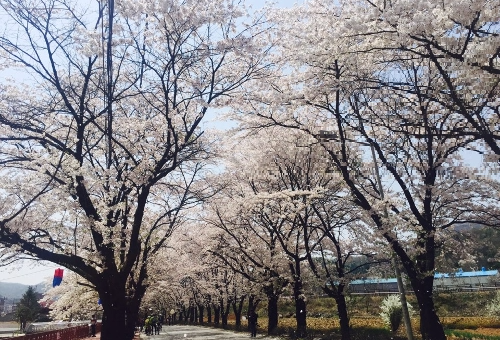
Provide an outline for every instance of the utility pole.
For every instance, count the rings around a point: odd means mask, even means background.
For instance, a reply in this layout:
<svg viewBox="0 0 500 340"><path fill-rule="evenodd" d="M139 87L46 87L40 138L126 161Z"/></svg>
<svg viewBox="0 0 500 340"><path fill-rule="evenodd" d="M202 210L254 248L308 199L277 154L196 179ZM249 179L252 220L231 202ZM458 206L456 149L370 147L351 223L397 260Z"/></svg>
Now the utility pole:
<svg viewBox="0 0 500 340"><path fill-rule="evenodd" d="M403 319L405 326L408 340L414 340L410 317L407 304L405 289L403 284L402 277L397 257L394 251L391 248L391 259L394 267L402 309ZM375 171L376 179L381 201L384 199L384 194L375 151L373 144L368 142L364 142L346 138L345 140L356 143L361 145L370 147ZM338 140L338 135L334 132L321 130L315 137L320 140L326 141L331 140ZM388 215L387 209L384 208L384 215L387 219Z"/></svg>
<svg viewBox="0 0 500 340"><path fill-rule="evenodd" d="M391 249L391 257L393 266L395 271L400 298L402 310L403 318L406 330L408 340L413 340L413 333L407 303L405 289L404 287L397 257L394 251ZM373 145L370 143L366 143L370 146L372 155L379 192L381 200L383 200L384 196L379 169L377 164L375 151ZM388 213L386 208L384 208L384 214L387 219Z"/></svg>

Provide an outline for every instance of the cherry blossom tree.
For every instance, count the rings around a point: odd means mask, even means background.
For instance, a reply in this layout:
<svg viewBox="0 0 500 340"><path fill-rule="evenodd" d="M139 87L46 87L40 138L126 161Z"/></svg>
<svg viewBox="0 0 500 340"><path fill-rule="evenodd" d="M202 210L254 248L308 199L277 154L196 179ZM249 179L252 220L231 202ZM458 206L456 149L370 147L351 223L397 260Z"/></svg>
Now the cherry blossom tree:
<svg viewBox="0 0 500 340"><path fill-rule="evenodd" d="M86 321L90 320L92 315L100 315L102 312L102 307L99 303L99 296L93 285L89 282L80 277L76 273L67 272L62 283L58 286L52 287L52 282L47 281L45 286L49 287L40 301L50 306L50 316L55 320L80 320Z"/></svg>
<svg viewBox="0 0 500 340"><path fill-rule="evenodd" d="M345 193L343 194L337 190L331 188L324 195L324 197L314 201L311 205L314 212L315 228L314 232L318 235L317 238L322 240L313 252L309 252L309 263L313 273L316 277L323 292L336 301L342 339L347 340L351 338L346 296L349 283L354 280L366 275L366 270L380 264L389 262L388 247L383 244L382 240L371 230L370 225L361 220L362 214Z"/></svg>
<svg viewBox="0 0 500 340"><path fill-rule="evenodd" d="M303 6L276 12L276 53L274 63L276 72L270 85L258 83L242 104L239 117L244 128L259 129L274 126L305 131L310 137L309 143L320 142L328 153L332 166L341 177L353 199L364 212L364 217L395 251L409 277L419 305L421 330L424 339L446 339L434 307L432 293L436 252L447 240L446 230L460 224L472 222L498 226L498 181L481 173L485 168L465 163L463 150L476 148L478 139L485 134L495 139L497 78L494 69L486 64L496 65L498 49L493 47L490 54L486 53L490 61L467 62L439 59L444 65L456 65L447 69L450 80L432 58L432 51L420 56L416 40L411 40L403 30L429 26L426 19L421 27L419 6L409 1L373 2L367 1L341 2L309 1ZM478 25L494 31L499 26L491 25L494 6L485 2L485 24ZM463 123L466 110L484 125L483 130L474 130L472 122ZM391 20L401 19L405 24L386 25L385 2L392 12ZM457 107L460 100L474 106L461 111ZM498 35L488 33L483 38L495 44ZM488 73L486 84L481 88L478 75ZM443 32L454 38L453 23ZM454 87L460 90L460 96L453 98ZM471 70L477 74L468 79ZM454 15L450 14L449 21L453 22ZM422 6L431 2L419 1Z"/></svg>
<svg viewBox="0 0 500 340"><path fill-rule="evenodd" d="M443 1L439 3L427 0L409 1L367 1L345 2L342 6L342 13L339 18L341 36L352 33L352 28L356 27L356 34L359 44L350 47L351 51L361 52L365 55L373 55L375 59L389 66L399 63L403 58L423 60L435 70L435 77L432 85L442 91L420 93L439 103L460 120L461 124L448 127L447 133L452 137L468 135L485 144L475 143L470 148L493 156L485 159L498 162L500 153L498 129L494 128L499 124L500 43L499 38L498 13L500 6L497 2L488 0L451 2ZM382 86L413 94L415 90L403 79L396 80L393 75L380 82ZM390 59L384 57L390 54L400 56Z"/></svg>
<svg viewBox="0 0 500 340"><path fill-rule="evenodd" d="M43 0L35 2L2 0L0 4L4 26L0 39L0 63L3 67L0 89L0 162L2 178L0 217L0 240L4 257L14 253L58 263L78 274L93 285L101 298L104 312L101 339L132 339L141 300L149 284L148 267L178 225L186 219L186 211L205 198L208 189L201 180L211 149L210 143L203 135L200 124L210 108L223 107L243 83L259 75L263 67L260 54L264 46L258 39L262 31L257 22L241 23L246 10L233 1L212 2L156 1L98 1L92 2Z"/></svg>
<svg viewBox="0 0 500 340"><path fill-rule="evenodd" d="M275 333L278 323L278 302L281 295L290 283L290 279L286 272L286 259L282 253L275 233L267 227L268 223L256 212L257 208L248 203L250 197L254 196L254 192L238 191L247 180L241 171L234 173L227 169L222 176L227 178L229 173L237 177L232 179L235 183L241 180L239 187L230 187L230 192L211 200L207 205L212 212L203 217L207 224L220 230L215 243L208 250L213 257L217 258L221 266L228 268L246 278L251 288L248 293L249 297L248 315L257 307L263 293L267 300L268 334Z"/></svg>
<svg viewBox="0 0 500 340"><path fill-rule="evenodd" d="M303 271L307 263L313 265L315 274L326 282L321 265L314 265L312 254L323 248L325 254L332 249L327 242L322 243L325 238L334 238L334 228L345 225L358 219L346 217L350 212L354 214L348 194L342 192L342 183L335 174L329 172L326 151L319 145L302 144L308 135L298 131L292 132L280 129L274 129L270 131L265 130L235 137L233 143L227 148L231 150L221 176L228 184L216 200L210 200L207 205L214 210L207 221L222 230L221 243L215 247L215 252L226 263L252 281L260 282L268 298L269 332L272 334L275 320L272 315L278 312L273 307L286 285L290 285L296 304L297 332L302 337L306 332L306 307L305 286L310 283L303 281ZM339 302L343 297L347 281L343 274L348 257L341 252L334 255L340 255L340 273L344 282L338 294ZM349 326L345 301L338 306L342 309L343 327L348 335ZM339 275L328 272L333 283ZM342 242L338 241L336 245L340 252ZM340 203L345 198L345 205ZM353 222L352 229L357 229Z"/></svg>

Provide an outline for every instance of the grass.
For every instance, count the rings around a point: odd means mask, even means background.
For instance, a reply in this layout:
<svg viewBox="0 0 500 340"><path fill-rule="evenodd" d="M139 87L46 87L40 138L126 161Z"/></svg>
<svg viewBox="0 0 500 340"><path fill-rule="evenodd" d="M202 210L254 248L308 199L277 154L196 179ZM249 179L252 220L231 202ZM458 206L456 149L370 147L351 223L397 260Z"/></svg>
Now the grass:
<svg viewBox="0 0 500 340"><path fill-rule="evenodd" d="M463 340L480 340L478 339L485 340L500 340L500 336L496 335L489 335L479 334L475 332L468 331L462 330L445 330L445 334L452 339L456 339L455 338Z"/></svg>

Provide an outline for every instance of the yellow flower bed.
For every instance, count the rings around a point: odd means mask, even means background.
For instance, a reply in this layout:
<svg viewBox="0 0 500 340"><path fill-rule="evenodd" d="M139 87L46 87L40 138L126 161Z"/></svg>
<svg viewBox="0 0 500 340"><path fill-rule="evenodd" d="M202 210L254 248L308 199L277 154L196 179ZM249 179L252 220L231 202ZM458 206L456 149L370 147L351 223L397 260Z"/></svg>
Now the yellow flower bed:
<svg viewBox="0 0 500 340"><path fill-rule="evenodd" d="M308 328L320 331L326 331L338 328L340 327L339 320L336 318L313 318L307 317L307 326ZM350 318L350 325L353 327L380 328L386 328L381 318L374 317L372 318ZM295 318L279 318L279 327L288 328L293 328L296 326L296 322ZM259 327L267 327L267 320L266 319L264 323L259 321Z"/></svg>
<svg viewBox="0 0 500 340"><path fill-rule="evenodd" d="M468 332L484 335L500 336L500 319L488 317L442 317L440 319L444 327L448 329L466 330ZM336 318L317 318L307 317L307 328L319 332L327 332L340 329L339 320ZM350 319L350 324L352 328L361 328L382 329L387 328L380 317L354 317ZM280 318L278 326L281 330L293 330L296 326L296 322L295 318ZM260 330L267 330L267 317L259 317L258 326ZM419 318L412 318L412 327L415 335L419 334ZM402 324L398 332L404 335L404 327Z"/></svg>
<svg viewBox="0 0 500 340"><path fill-rule="evenodd" d="M440 319L444 326L449 329L466 329L471 330L483 328L500 328L500 319L491 317L444 317Z"/></svg>

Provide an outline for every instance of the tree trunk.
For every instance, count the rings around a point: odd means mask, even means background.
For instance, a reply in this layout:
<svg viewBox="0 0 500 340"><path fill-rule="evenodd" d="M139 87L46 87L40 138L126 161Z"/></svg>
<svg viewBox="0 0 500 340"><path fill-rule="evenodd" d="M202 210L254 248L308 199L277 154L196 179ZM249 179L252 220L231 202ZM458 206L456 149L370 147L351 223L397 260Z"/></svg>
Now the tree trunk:
<svg viewBox="0 0 500 340"><path fill-rule="evenodd" d="M275 294L269 294L267 298L268 298L268 335L272 335L277 333L276 332L278 325L278 304L279 296Z"/></svg>
<svg viewBox="0 0 500 340"><path fill-rule="evenodd" d="M306 337L307 333L306 310L306 303L303 297L302 290L300 290L301 294L294 294L295 296L296 323L297 324L296 329L296 336L300 338L302 338Z"/></svg>
<svg viewBox="0 0 500 340"><path fill-rule="evenodd" d="M241 327L241 318L244 300L245 300L246 296L245 295L241 297L240 297L239 301L236 301L236 297L235 299L232 303L233 311L235 315L235 325L237 329L240 329Z"/></svg>
<svg viewBox="0 0 500 340"><path fill-rule="evenodd" d="M337 306L337 310L339 315L339 319L341 335L341 339L344 340L349 340L351 339L350 332L350 328L348 315L347 306L344 294L341 293L343 292L339 292L334 298L336 302Z"/></svg>
<svg viewBox="0 0 500 340"><path fill-rule="evenodd" d="M136 301L136 299L132 300L134 301L129 301L127 306L126 317L126 332L131 335L131 339L134 337L135 331L137 324L137 322L139 319L140 301Z"/></svg>
<svg viewBox="0 0 500 340"><path fill-rule="evenodd" d="M117 298L114 292L105 297L102 297L101 300L103 308L103 316L101 332L101 340L107 340L120 339L129 340L133 340L133 334L129 334L126 326L125 307L125 297Z"/></svg>
<svg viewBox="0 0 500 340"><path fill-rule="evenodd" d="M230 311L230 304L228 301L224 306L224 300L222 299L220 299L221 316L222 320L222 326L225 330L227 328L229 311Z"/></svg>
<svg viewBox="0 0 500 340"><path fill-rule="evenodd" d="M186 324L188 320L188 310L184 305L181 307L180 316L179 314L180 318L180 321L184 321Z"/></svg>
<svg viewBox="0 0 500 340"><path fill-rule="evenodd" d="M220 315L221 309L219 305L214 305L214 323L215 325L219 325L220 321Z"/></svg>
<svg viewBox="0 0 500 340"><path fill-rule="evenodd" d="M212 309L210 305L208 305L207 308L207 321L209 324L212 323Z"/></svg>
<svg viewBox="0 0 500 340"><path fill-rule="evenodd" d="M344 293L345 289L345 284L339 284L335 282L330 280L330 284L322 287L323 291L331 298L335 299L337 305L337 309L339 317L339 321L341 333L341 340L351 340L350 329L348 313L347 306Z"/></svg>
<svg viewBox="0 0 500 340"><path fill-rule="evenodd" d="M304 294L303 289L303 285L301 276L300 263L296 258L295 263L290 265L291 272L294 278L293 287L293 293L295 301L296 325L296 337L302 338L306 337L307 333L307 323L306 318L307 314L306 309L306 303Z"/></svg>
<svg viewBox="0 0 500 340"><path fill-rule="evenodd" d="M101 340L112 340L117 339L132 340L134 336L135 326L139 314L140 304L145 288L140 285L135 292L127 294L126 281L123 277L116 273L110 273L105 277L103 277L103 284L98 287L98 291L101 301L103 309L101 336Z"/></svg>
<svg viewBox="0 0 500 340"><path fill-rule="evenodd" d="M435 311L432 292L433 286L433 276L428 276L421 280L412 280L411 283L415 293L419 307L420 313L420 331L422 335L422 340L446 340L446 336L442 325Z"/></svg>
<svg viewBox="0 0 500 340"><path fill-rule="evenodd" d="M198 307L198 322L199 324L203 324L204 322L203 317L204 319L204 306L203 304L199 304Z"/></svg>
<svg viewBox="0 0 500 340"><path fill-rule="evenodd" d="M405 268L408 276L419 306L420 322L420 327L422 340L446 340L446 336L442 325L436 313L433 300L433 291L435 260L435 248L434 229L428 228L430 230L420 235L417 245L418 254L415 262L411 261L405 252L399 247L393 245L393 249L400 258L404 268Z"/></svg>
<svg viewBox="0 0 500 340"><path fill-rule="evenodd" d="M194 305L190 305L189 312L189 321L190 323L194 323L194 322L196 318L196 307Z"/></svg>

